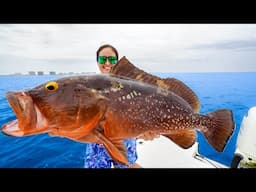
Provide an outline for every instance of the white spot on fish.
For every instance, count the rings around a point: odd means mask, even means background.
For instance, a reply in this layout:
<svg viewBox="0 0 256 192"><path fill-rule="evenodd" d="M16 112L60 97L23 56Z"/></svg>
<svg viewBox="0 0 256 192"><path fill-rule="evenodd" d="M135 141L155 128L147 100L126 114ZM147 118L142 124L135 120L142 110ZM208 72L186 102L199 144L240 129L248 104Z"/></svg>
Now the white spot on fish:
<svg viewBox="0 0 256 192"><path fill-rule="evenodd" d="M114 88L112 86L110 90L113 92L116 92L120 90L118 88Z"/></svg>
<svg viewBox="0 0 256 192"><path fill-rule="evenodd" d="M131 97L129 93L126 97L127 99L131 99Z"/></svg>
<svg viewBox="0 0 256 192"><path fill-rule="evenodd" d="M96 93L97 91L95 89L91 89L91 92Z"/></svg>
<svg viewBox="0 0 256 192"><path fill-rule="evenodd" d="M157 89L157 93L162 95L167 96L168 95L168 91L159 87Z"/></svg>

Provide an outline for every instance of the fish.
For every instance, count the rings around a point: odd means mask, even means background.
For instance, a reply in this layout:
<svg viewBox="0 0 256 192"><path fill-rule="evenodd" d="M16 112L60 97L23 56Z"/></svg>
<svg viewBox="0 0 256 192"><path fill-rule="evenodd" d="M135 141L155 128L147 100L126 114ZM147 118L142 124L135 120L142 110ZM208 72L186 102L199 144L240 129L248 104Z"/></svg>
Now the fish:
<svg viewBox="0 0 256 192"><path fill-rule="evenodd" d="M46 133L53 137L62 137L70 139L76 142L89 143L97 143L103 145L111 157L116 161L122 164L129 164L127 158L127 153L123 140L131 138L139 138L147 133L152 133L165 136L180 147L185 149L189 148L196 142L197 136L197 131L201 132L212 147L219 152L223 151L235 127L232 110L226 109L221 109L205 114L199 114L193 107L198 105L192 105L183 98L172 91L162 87L115 74L89 74L87 75L63 77L43 83L33 88L19 91L8 91L6 94L7 101L18 118L3 125L1 129L3 133L9 136L21 137ZM193 97L193 93L189 91L183 92ZM165 84L170 85L167 80ZM185 87L180 86L182 90Z"/></svg>

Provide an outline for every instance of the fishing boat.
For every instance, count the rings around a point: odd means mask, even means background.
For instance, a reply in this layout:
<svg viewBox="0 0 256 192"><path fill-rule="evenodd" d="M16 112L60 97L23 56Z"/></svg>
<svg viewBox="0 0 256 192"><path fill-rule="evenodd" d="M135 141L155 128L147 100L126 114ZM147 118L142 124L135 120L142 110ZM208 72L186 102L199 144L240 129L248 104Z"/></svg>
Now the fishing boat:
<svg viewBox="0 0 256 192"><path fill-rule="evenodd" d="M178 146L167 138L163 136L158 137L151 141L138 140L137 148L138 152L138 158L137 163L144 168L228 168L227 166L220 163L212 160L202 155L198 151L198 143L196 142L191 148L187 149L183 149Z"/></svg>

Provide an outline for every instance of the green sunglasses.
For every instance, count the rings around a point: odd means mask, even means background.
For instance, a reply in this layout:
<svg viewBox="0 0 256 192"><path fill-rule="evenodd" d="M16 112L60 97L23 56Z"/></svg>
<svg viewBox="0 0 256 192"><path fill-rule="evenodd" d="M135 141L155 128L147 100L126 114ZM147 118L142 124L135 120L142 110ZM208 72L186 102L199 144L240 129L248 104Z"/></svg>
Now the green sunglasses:
<svg viewBox="0 0 256 192"><path fill-rule="evenodd" d="M117 57L115 56L107 56L109 57L105 56L98 56L98 63L101 64L105 64L108 58L110 64L114 65L115 64L117 63Z"/></svg>

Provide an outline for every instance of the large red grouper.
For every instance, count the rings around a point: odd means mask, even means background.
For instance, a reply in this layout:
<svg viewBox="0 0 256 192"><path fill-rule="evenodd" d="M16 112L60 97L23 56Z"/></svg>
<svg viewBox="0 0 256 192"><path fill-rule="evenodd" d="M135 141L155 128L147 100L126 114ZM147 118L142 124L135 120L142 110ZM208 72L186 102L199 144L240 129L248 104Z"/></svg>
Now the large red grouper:
<svg viewBox="0 0 256 192"><path fill-rule="evenodd" d="M124 164L128 164L126 151L123 140L130 138L140 138L148 133L152 133L165 136L182 148L189 148L195 143L197 136L196 130L199 130L206 138L213 148L222 153L229 138L232 134L235 126L232 111L227 109L222 109L211 112L207 114L198 114L199 102L193 92L188 87L178 80L172 81L167 80L163 84L159 78L160 84L155 85L113 74L105 75L70 76L47 82L28 90L7 93L7 99L15 114L17 119L2 126L2 132L8 135L20 137L44 133L48 133L52 136L56 136L68 138L78 142L93 143L103 144L110 155L115 160Z"/></svg>

